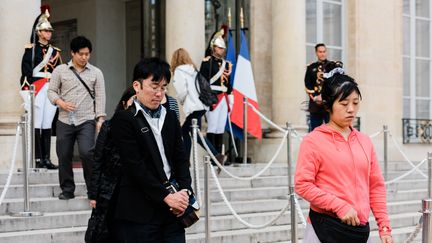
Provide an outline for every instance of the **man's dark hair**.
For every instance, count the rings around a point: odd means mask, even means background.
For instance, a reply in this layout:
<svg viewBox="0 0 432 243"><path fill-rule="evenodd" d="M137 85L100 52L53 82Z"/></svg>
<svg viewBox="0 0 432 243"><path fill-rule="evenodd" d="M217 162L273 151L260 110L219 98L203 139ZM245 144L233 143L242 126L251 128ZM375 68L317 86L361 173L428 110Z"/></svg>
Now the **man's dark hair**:
<svg viewBox="0 0 432 243"><path fill-rule="evenodd" d="M326 48L326 45L323 43L319 43L315 45L315 53L317 51L319 47L323 47Z"/></svg>
<svg viewBox="0 0 432 243"><path fill-rule="evenodd" d="M152 82L156 83L160 83L162 80L166 80L167 84L169 83L171 78L170 65L165 61L159 58L155 57L149 58L144 58L138 62L135 66L133 74L133 81L141 81L146 79L152 76Z"/></svg>
<svg viewBox="0 0 432 243"><path fill-rule="evenodd" d="M332 107L335 101L339 100L343 100L345 99L354 92L358 94L360 99L362 98L361 93L355 80L351 77L345 74L335 73L332 77L325 79L323 85L321 93L324 107L327 111L332 112Z"/></svg>
<svg viewBox="0 0 432 243"><path fill-rule="evenodd" d="M92 45L90 41L90 40L83 36L78 36L73 39L72 40L70 44L70 48L73 53L77 53L80 49L87 48L88 48L91 54L92 50Z"/></svg>

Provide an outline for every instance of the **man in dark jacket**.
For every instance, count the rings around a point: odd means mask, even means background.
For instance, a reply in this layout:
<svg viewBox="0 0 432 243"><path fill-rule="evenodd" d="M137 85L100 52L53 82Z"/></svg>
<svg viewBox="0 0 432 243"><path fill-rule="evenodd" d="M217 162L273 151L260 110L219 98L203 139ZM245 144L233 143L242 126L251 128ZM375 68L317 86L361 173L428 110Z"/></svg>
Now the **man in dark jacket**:
<svg viewBox="0 0 432 243"><path fill-rule="evenodd" d="M314 128L320 126L320 125L329 121L329 116L327 112L322 105L321 91L324 73L328 72L333 69L337 67L342 67L342 62L336 61L331 61L327 60L327 50L325 44L320 43L315 46L315 53L318 60L308 65L307 68L304 81L305 85L305 90L309 97L309 101L308 110L310 114L309 128L309 132L313 131Z"/></svg>
<svg viewBox="0 0 432 243"><path fill-rule="evenodd" d="M148 58L141 61L135 66L133 78L133 86L136 92L136 99L128 110L116 112L111 121L111 128L114 144L118 149L122 166L122 176L119 185L114 220L115 233L119 242L185 242L185 231L178 219L185 211L188 205L189 195L192 189L190 172L182 138L180 126L175 114L160 105L171 76L169 66L166 62L156 58ZM178 185L178 192L172 193L168 190L167 186L175 181Z"/></svg>

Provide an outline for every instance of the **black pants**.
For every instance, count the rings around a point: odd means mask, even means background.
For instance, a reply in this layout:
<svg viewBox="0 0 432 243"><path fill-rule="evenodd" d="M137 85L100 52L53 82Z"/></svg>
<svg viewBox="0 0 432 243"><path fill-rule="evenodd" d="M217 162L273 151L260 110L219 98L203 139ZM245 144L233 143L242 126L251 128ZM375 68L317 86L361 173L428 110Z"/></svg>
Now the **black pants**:
<svg viewBox="0 0 432 243"><path fill-rule="evenodd" d="M185 230L175 215L166 208L165 210L158 210L159 212L154 214L154 216L148 223L144 224L123 220L114 220L114 230L118 242L125 243L185 243Z"/></svg>
<svg viewBox="0 0 432 243"><path fill-rule="evenodd" d="M185 146L188 158L188 161L190 161L191 142L192 144L191 137L192 129L191 127L192 123L192 119L197 119L198 123L198 126L201 130L201 120L206 111L204 110L200 110L202 111L196 111L187 116L185 121L182 126L182 132ZM218 153L220 152L215 149L213 144L205 137L205 140L207 145L213 154L215 155L220 154ZM200 138L196 138L198 139L198 143L204 148Z"/></svg>
<svg viewBox="0 0 432 243"><path fill-rule="evenodd" d="M329 121L329 114L327 113L320 113L322 112L316 113L312 113L311 111L310 116L310 121L309 128L309 132L313 131L315 128L323 124L324 123L328 123Z"/></svg>
<svg viewBox="0 0 432 243"><path fill-rule="evenodd" d="M88 189L90 185L90 177L93 159L95 140L95 120L89 120L77 126L65 124L60 121L57 122L57 133L56 150L59 161L59 178L61 191L69 194L74 193L75 189L74 177L73 172L72 165L73 149L76 140L78 143L79 153L83 168L84 178Z"/></svg>

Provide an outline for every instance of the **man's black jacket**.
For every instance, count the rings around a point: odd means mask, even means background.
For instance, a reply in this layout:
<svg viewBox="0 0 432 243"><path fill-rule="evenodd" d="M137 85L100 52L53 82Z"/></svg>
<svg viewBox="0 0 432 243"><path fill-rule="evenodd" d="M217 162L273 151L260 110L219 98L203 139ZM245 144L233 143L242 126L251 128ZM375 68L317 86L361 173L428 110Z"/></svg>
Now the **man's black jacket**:
<svg viewBox="0 0 432 243"><path fill-rule="evenodd" d="M135 117L135 108L133 104L129 109L116 112L111 120L111 131L115 145L119 151L122 168L122 175L121 180L118 186L118 197L115 212L115 218L141 223L145 223L161 210L170 210L163 200L169 193L167 189L163 186L166 178L163 168L163 164L158 147L150 126L141 111ZM168 109L162 130L162 136L164 147L166 157L171 167L171 179L175 179L179 185L180 189L188 189L192 191L191 184L191 178L180 126L175 114ZM141 119L142 123L144 127L140 126L137 119Z"/></svg>

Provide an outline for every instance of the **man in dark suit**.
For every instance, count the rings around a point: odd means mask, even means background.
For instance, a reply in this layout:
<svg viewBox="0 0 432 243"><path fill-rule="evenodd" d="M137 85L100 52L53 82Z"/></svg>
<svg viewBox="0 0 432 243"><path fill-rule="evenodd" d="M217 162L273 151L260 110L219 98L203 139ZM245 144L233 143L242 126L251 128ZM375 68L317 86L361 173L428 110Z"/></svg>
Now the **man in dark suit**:
<svg viewBox="0 0 432 243"><path fill-rule="evenodd" d="M116 112L111 121L111 129L114 142L119 151L123 174L117 190L114 217L114 227L117 240L123 243L136 242L185 242L185 231L178 218L183 214L188 205L189 195L192 191L190 173L181 133L181 129L175 113L166 109L160 104L171 76L169 64L157 58L148 58L142 60L135 66L133 78L133 86L136 92L136 98L129 109ZM174 181L178 184L178 192L172 194L167 188L167 183Z"/></svg>

